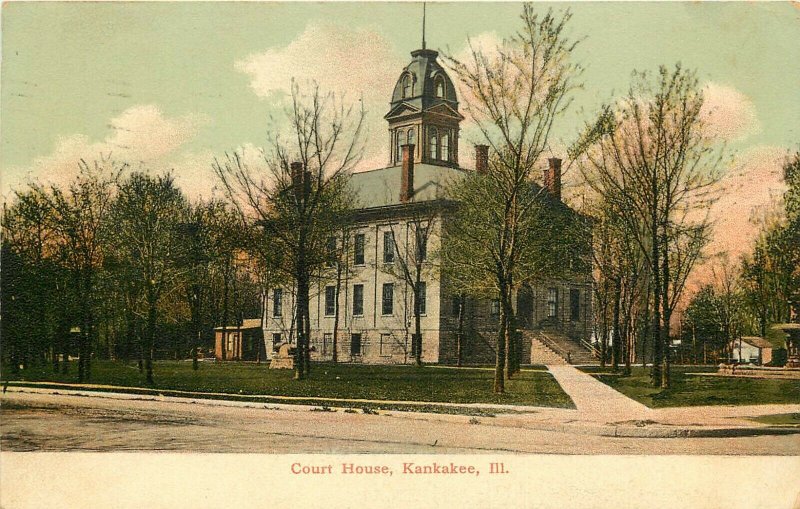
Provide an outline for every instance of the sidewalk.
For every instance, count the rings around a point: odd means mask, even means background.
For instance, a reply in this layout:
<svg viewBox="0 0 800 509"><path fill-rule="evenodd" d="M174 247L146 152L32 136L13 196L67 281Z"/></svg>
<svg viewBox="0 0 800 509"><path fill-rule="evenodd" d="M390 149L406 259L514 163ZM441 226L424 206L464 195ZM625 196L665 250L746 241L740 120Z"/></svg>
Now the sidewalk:
<svg viewBox="0 0 800 509"><path fill-rule="evenodd" d="M603 422L614 421L643 420L651 418L653 411L644 405L624 395L588 374L581 371L570 365L547 365L548 369L565 392L570 396L578 411L586 418Z"/></svg>

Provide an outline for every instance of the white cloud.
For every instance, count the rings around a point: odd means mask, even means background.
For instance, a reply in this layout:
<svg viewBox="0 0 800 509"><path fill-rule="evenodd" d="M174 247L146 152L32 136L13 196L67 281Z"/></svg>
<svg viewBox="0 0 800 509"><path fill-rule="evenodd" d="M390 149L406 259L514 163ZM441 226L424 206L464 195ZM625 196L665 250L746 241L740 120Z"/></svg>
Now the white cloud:
<svg viewBox="0 0 800 509"><path fill-rule="evenodd" d="M82 158L89 161L103 157L130 163L135 169L144 165L155 171L162 171L171 167L169 163L180 147L195 136L198 127L206 123L208 119L199 115L187 115L179 117L166 117L156 105L139 105L129 108L108 122L109 133L102 141L92 142L87 136L80 134L62 137L57 140L55 148L51 154L37 158L26 169L12 168L6 173L3 185L3 195L8 196L11 188L20 186L26 178L59 185L68 184L77 173L78 161Z"/></svg>
<svg viewBox="0 0 800 509"><path fill-rule="evenodd" d="M353 29L333 24L310 23L300 36L284 48L270 49L260 53L251 55L235 63L235 68L251 76L251 87L258 97L266 98L275 93L289 93L292 78L299 81L316 80L324 90L357 95L362 92L366 101L379 100L387 102L394 84L390 77L399 75L404 62L394 53L388 41L377 31L360 28Z"/></svg>
<svg viewBox="0 0 800 509"><path fill-rule="evenodd" d="M263 52L250 55L234 64L236 69L250 76L250 85L254 93L261 98L278 102L289 94L292 78L302 85L313 80L317 82L323 92L332 92L343 95L346 105L362 99L366 114L363 137L366 142L364 156L360 167L364 169L379 167L386 164L386 126L383 116L387 111L395 81L407 61L395 52L387 39L376 30L365 28L352 28L329 23L310 23L298 37L285 47L269 49Z"/></svg>
<svg viewBox="0 0 800 509"><path fill-rule="evenodd" d="M712 135L717 136L725 140L741 140L760 131L761 127L757 115L755 106L747 96L736 89L732 87L712 82L708 82L703 86L704 102L701 113L708 123Z"/></svg>

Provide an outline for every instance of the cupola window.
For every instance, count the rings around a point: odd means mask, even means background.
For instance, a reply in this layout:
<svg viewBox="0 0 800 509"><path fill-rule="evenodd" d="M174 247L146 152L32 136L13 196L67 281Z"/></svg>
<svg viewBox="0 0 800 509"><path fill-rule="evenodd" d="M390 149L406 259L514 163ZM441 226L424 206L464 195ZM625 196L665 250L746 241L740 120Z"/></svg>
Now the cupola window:
<svg viewBox="0 0 800 509"><path fill-rule="evenodd" d="M449 134L444 132L441 136L441 159L445 161L449 161Z"/></svg>
<svg viewBox="0 0 800 509"><path fill-rule="evenodd" d="M414 128L410 128L407 135L407 143L410 145L415 145L416 143L415 129Z"/></svg>
<svg viewBox="0 0 800 509"><path fill-rule="evenodd" d="M402 94L404 98L412 97L413 93L413 79L410 74L406 74L403 80L403 90Z"/></svg>
<svg viewBox="0 0 800 509"><path fill-rule="evenodd" d="M435 81L435 96L439 98L444 98L444 82L443 78L439 77L437 77Z"/></svg>
<svg viewBox="0 0 800 509"><path fill-rule="evenodd" d="M438 158L437 156L438 148L438 134L436 128L431 127L430 130L430 158L434 160Z"/></svg>

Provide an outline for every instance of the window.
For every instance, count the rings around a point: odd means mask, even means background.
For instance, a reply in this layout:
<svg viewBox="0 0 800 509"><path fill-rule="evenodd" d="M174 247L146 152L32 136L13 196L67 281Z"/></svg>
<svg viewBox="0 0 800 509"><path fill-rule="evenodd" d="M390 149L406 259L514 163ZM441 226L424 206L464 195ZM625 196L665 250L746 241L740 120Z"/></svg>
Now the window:
<svg viewBox="0 0 800 509"><path fill-rule="evenodd" d="M437 159L438 149L438 134L436 128L430 128L430 159Z"/></svg>
<svg viewBox="0 0 800 509"><path fill-rule="evenodd" d="M413 79L410 74L406 74L403 80L403 86L402 97L405 98L411 97L413 94Z"/></svg>
<svg viewBox="0 0 800 509"><path fill-rule="evenodd" d="M337 241L336 237L329 237L327 242L326 249L326 264L329 268L335 266L337 258Z"/></svg>
<svg viewBox="0 0 800 509"><path fill-rule="evenodd" d="M402 162L402 147L404 138L404 134L403 130L397 130L396 151L396 162Z"/></svg>
<svg viewBox="0 0 800 509"><path fill-rule="evenodd" d="M444 96L444 82L443 78L439 77L438 77L435 82L435 93L436 97L443 98Z"/></svg>
<svg viewBox="0 0 800 509"><path fill-rule="evenodd" d="M449 134L445 133L441 137L441 159L445 161L449 161Z"/></svg>
<svg viewBox="0 0 800 509"><path fill-rule="evenodd" d="M328 354L328 350L333 341L333 334L331 333L323 333L322 355L326 355Z"/></svg>
<svg viewBox="0 0 800 509"><path fill-rule="evenodd" d="M282 338L282 334L280 333L273 333L272 337L273 347L273 351L278 349L278 346L283 343Z"/></svg>
<svg viewBox="0 0 800 509"><path fill-rule="evenodd" d="M417 225L415 232L416 256L418 262L424 262L427 258L427 251L428 231L427 226Z"/></svg>
<svg viewBox="0 0 800 509"><path fill-rule="evenodd" d="M382 315L389 315L393 314L393 291L394 287L393 283L384 283L382 289Z"/></svg>
<svg viewBox="0 0 800 509"><path fill-rule="evenodd" d="M461 310L461 298L458 296L454 296L452 299L452 315L458 317Z"/></svg>
<svg viewBox="0 0 800 509"><path fill-rule="evenodd" d="M577 289L570 289L570 318L573 322L579 320L580 316L580 291Z"/></svg>
<svg viewBox="0 0 800 509"><path fill-rule="evenodd" d="M278 317L282 316L282 289L277 288L273 290L273 316Z"/></svg>
<svg viewBox="0 0 800 509"><path fill-rule="evenodd" d="M354 265L365 265L365 234L356 234L354 238Z"/></svg>
<svg viewBox="0 0 800 509"><path fill-rule="evenodd" d="M362 333L351 333L350 352L352 356L361 355L362 341Z"/></svg>
<svg viewBox="0 0 800 509"><path fill-rule="evenodd" d="M548 298L547 302L548 310L548 318L556 318L558 309L558 293L556 288L548 288Z"/></svg>
<svg viewBox="0 0 800 509"><path fill-rule="evenodd" d="M417 286L416 297L416 304L418 307L420 315L426 315L426 297L427 291L426 282L419 282Z"/></svg>
<svg viewBox="0 0 800 509"><path fill-rule="evenodd" d="M385 333L380 333L379 354L382 356L390 356L391 352L391 334Z"/></svg>
<svg viewBox="0 0 800 509"><path fill-rule="evenodd" d="M336 306L336 286L327 286L325 289L325 295L324 310L325 316L332 316L335 314Z"/></svg>
<svg viewBox="0 0 800 509"><path fill-rule="evenodd" d="M394 261L395 250L393 232L389 231L384 232L384 243L383 259L384 263L393 263Z"/></svg>
<svg viewBox="0 0 800 509"><path fill-rule="evenodd" d="M410 128L408 131L407 136L407 143L410 145L415 145L416 141L415 130L414 128Z"/></svg>
<svg viewBox="0 0 800 509"><path fill-rule="evenodd" d="M499 300L495 299L491 301L491 305L490 312L492 316L499 316L500 312L500 304Z"/></svg>
<svg viewBox="0 0 800 509"><path fill-rule="evenodd" d="M363 307L364 285L360 284L353 285L353 312L352 310L354 316L363 316Z"/></svg>

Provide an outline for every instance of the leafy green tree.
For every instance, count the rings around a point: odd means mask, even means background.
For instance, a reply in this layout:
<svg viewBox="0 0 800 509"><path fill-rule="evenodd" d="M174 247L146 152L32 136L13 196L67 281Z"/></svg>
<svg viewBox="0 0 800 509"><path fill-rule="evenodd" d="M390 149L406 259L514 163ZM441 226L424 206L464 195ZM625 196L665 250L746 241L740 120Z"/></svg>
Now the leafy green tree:
<svg viewBox="0 0 800 509"><path fill-rule="evenodd" d="M47 204L50 229L54 232L57 248L61 254L59 258L71 275L70 285L74 290L80 329L78 345L79 354L78 379L81 382L89 379L91 374L91 360L96 337L97 291L98 277L109 249L110 228L109 219L119 176L127 168L126 164L102 158L90 164L81 159L78 164L78 176L64 189L52 184L47 188L37 184L31 185L31 191L35 193Z"/></svg>
<svg viewBox="0 0 800 509"><path fill-rule="evenodd" d="M143 346L147 384L153 384L153 362L156 339L159 303L166 293L175 291L184 270L177 262L181 251L184 247L180 227L186 217L187 207L186 201L180 190L175 187L173 179L170 175L151 176L140 172L135 172L122 182L113 208L114 240L132 270L130 274L140 280L146 316Z"/></svg>

